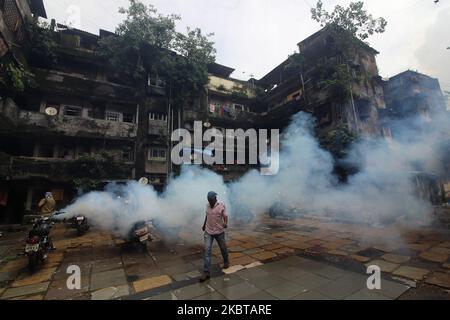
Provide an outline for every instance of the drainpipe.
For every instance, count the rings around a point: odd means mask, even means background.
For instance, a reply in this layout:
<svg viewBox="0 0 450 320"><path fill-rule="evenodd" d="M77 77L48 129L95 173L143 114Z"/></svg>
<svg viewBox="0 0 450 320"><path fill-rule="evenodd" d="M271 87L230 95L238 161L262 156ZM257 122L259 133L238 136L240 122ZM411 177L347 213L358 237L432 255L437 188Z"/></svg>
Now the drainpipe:
<svg viewBox="0 0 450 320"><path fill-rule="evenodd" d="M171 152L172 148L171 133L171 114L172 110L171 101L171 92L172 88L171 85L171 81L169 84L168 110L167 115L167 134L169 141L168 140L168 145L169 149L167 153L167 170L166 168L167 175L166 179L168 185L169 179L170 181L171 167Z"/></svg>
<svg viewBox="0 0 450 320"><path fill-rule="evenodd" d="M134 142L135 149L134 154L134 162L135 164L134 173L135 171L134 176L136 175L137 159L138 154L137 151L138 147L138 143L139 135L138 137L139 119L140 106L141 105L137 104L136 113L136 138Z"/></svg>

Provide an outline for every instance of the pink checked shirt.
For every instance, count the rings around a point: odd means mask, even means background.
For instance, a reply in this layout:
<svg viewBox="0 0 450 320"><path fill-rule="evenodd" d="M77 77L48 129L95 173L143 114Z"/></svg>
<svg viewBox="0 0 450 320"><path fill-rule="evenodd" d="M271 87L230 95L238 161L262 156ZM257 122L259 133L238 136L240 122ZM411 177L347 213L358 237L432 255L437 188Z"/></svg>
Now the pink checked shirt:
<svg viewBox="0 0 450 320"><path fill-rule="evenodd" d="M224 232L224 221L223 223L224 218L228 216L226 210L225 205L221 202L217 201L214 207L212 209L208 203L206 210L207 219L206 220L206 233L213 235L218 235Z"/></svg>

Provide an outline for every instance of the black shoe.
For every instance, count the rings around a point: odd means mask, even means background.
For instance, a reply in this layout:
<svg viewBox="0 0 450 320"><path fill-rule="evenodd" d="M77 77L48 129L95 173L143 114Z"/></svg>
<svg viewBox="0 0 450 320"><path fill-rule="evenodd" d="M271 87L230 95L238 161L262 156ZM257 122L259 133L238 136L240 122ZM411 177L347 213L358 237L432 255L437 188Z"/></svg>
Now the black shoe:
<svg viewBox="0 0 450 320"><path fill-rule="evenodd" d="M223 268L224 269L228 269L230 266L230 264L228 263L224 263Z"/></svg>
<svg viewBox="0 0 450 320"><path fill-rule="evenodd" d="M208 273L204 273L203 275L199 280L200 282L204 282L210 279L210 275Z"/></svg>

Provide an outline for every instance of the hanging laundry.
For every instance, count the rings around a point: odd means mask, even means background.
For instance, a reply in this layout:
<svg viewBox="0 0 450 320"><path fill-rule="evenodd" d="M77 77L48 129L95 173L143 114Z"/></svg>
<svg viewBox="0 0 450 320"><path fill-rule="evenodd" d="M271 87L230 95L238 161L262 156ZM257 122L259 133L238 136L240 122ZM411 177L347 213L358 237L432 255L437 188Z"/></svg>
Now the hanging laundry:
<svg viewBox="0 0 450 320"><path fill-rule="evenodd" d="M209 106L209 110L211 113L215 113L216 107L214 104L210 104Z"/></svg>
<svg viewBox="0 0 450 320"><path fill-rule="evenodd" d="M223 117L224 117L225 113L224 106L221 106L220 111L220 116Z"/></svg>

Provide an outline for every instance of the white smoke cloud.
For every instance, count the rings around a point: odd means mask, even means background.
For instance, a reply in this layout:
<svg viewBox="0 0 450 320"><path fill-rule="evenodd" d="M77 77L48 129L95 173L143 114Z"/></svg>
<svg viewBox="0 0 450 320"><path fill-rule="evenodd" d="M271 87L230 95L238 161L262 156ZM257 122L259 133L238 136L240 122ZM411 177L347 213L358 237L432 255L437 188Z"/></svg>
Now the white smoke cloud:
<svg viewBox="0 0 450 320"><path fill-rule="evenodd" d="M356 222L369 223L391 222L402 216L412 219L427 219L432 207L430 203L417 196L414 181L417 171L439 173L445 150L441 146L448 140L448 116L437 115L427 130L419 130L414 124L422 120L412 119L394 123L397 140L392 141L381 138L363 138L353 149L345 162L359 168L358 172L350 177L344 185L333 174L334 160L328 152L322 149L313 134L314 122L312 116L301 112L293 117L291 125L287 129L287 138L282 143L279 174L272 176L263 176L256 170L251 171L236 182L225 184L221 176L209 170L194 165L182 167L181 175L171 180L165 192L161 196L150 186L144 186L132 181L126 185L109 185L104 192L92 192L82 197L72 205L65 209L71 215L84 215L96 225L107 230L115 231L122 235L126 234L134 223L141 220L153 220L162 233L168 236L176 236L183 227L201 228L205 214L206 194L213 189L225 203L232 219L258 218L276 204L289 212L295 208L299 211L311 215L326 215L333 218L352 220Z"/></svg>

